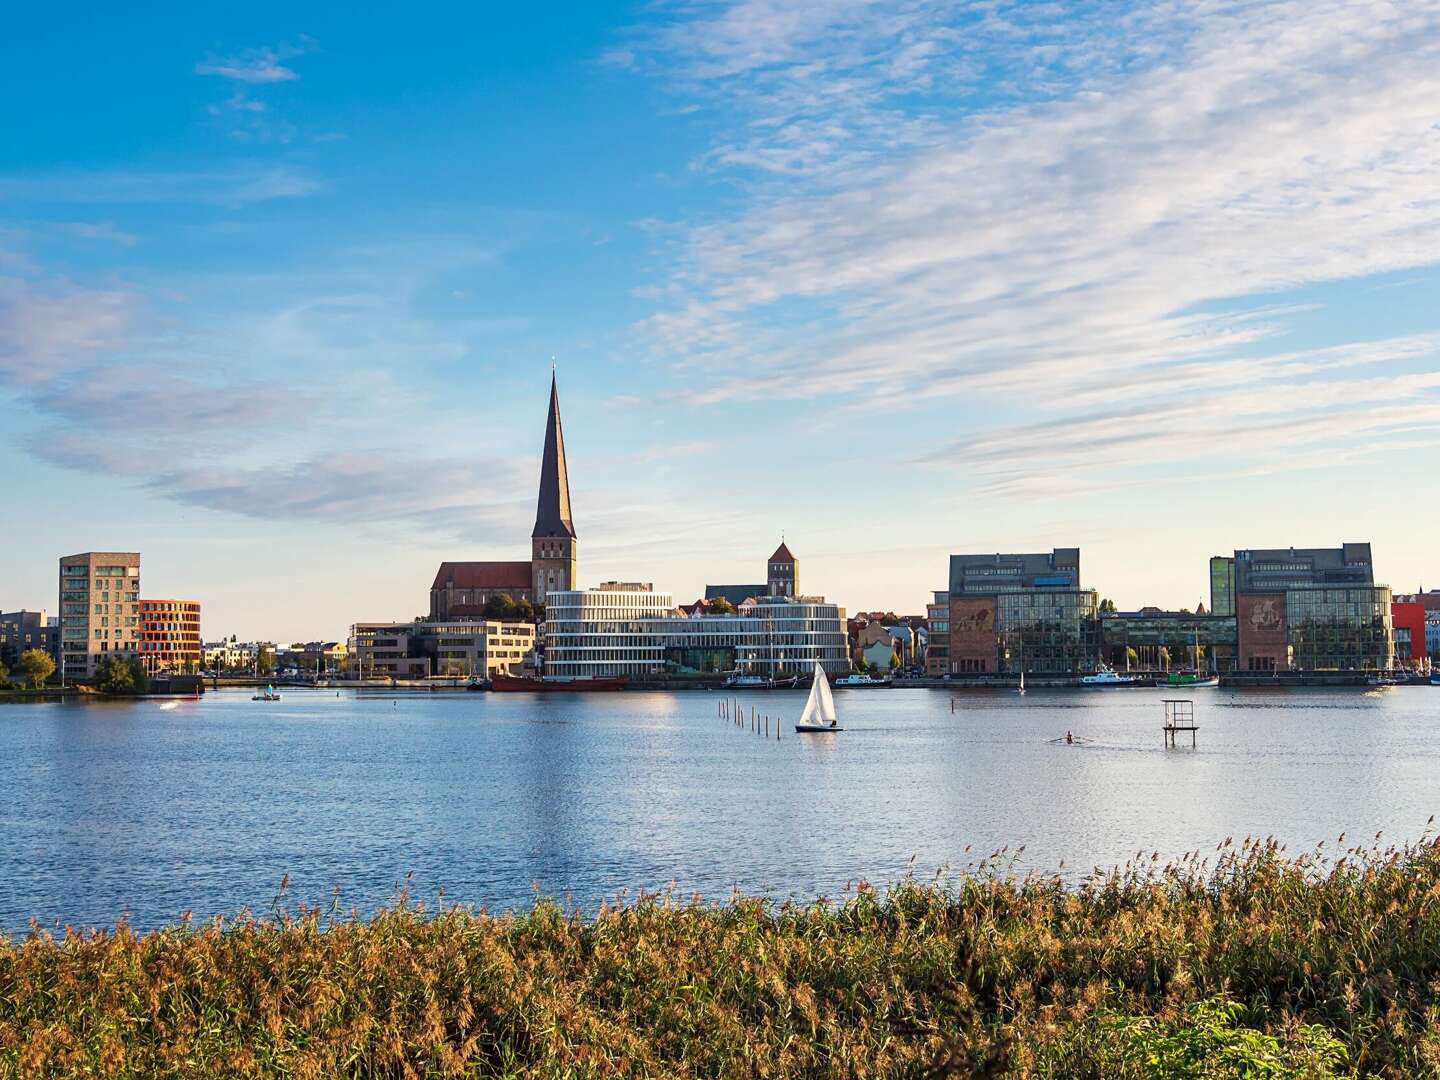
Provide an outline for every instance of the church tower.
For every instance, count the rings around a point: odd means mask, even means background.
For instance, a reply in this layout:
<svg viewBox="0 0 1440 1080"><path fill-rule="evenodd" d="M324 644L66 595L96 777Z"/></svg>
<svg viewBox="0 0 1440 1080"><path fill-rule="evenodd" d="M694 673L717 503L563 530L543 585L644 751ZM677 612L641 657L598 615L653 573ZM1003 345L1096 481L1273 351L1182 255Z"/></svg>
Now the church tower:
<svg viewBox="0 0 1440 1080"><path fill-rule="evenodd" d="M798 562L783 541L769 559L767 579L768 595L793 598L799 595Z"/></svg>
<svg viewBox="0 0 1440 1080"><path fill-rule="evenodd" d="M576 589L577 539L572 521L567 467L556 383L553 374L535 524L532 534L532 580L534 600L543 603L551 592Z"/></svg>

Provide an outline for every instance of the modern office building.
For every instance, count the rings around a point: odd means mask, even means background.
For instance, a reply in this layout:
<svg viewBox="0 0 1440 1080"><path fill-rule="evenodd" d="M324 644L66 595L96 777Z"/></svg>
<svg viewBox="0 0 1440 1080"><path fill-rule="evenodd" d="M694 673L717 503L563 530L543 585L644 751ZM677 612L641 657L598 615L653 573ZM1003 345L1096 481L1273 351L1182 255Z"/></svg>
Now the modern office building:
<svg viewBox="0 0 1440 1080"><path fill-rule="evenodd" d="M1390 588L1374 584L1370 544L1348 543L1336 548L1238 549L1234 555L1238 669L1248 671L1388 670L1393 664L1393 629Z"/></svg>
<svg viewBox="0 0 1440 1080"><path fill-rule="evenodd" d="M1093 669L1098 661L1098 595L1081 585L1079 548L1058 548L1047 554L952 555L950 561L948 670L953 674L986 674L1000 672L1072 673Z"/></svg>
<svg viewBox="0 0 1440 1080"><path fill-rule="evenodd" d="M351 674L364 678L378 677L419 678L438 676L489 678L497 673L520 674L528 660L533 660L536 637L535 626L528 622L476 621L465 620L448 623L422 622L394 623L358 623L352 626L349 647Z"/></svg>
<svg viewBox="0 0 1440 1080"><path fill-rule="evenodd" d="M146 671L152 674L163 672L191 673L199 671L203 656L200 621L202 608L198 601L171 599L141 599L139 603L140 623L139 655Z"/></svg>
<svg viewBox="0 0 1440 1080"><path fill-rule="evenodd" d="M597 589L553 594L547 607L545 673L546 678L621 676L638 679L664 674L722 673L731 671L776 678L808 674L818 659L832 675L849 671L844 612L818 597L760 596L735 615L681 614L669 594L656 593L647 585L608 583Z"/></svg>
<svg viewBox="0 0 1440 1080"><path fill-rule="evenodd" d="M105 658L132 659L138 655L140 642L140 554L136 552L89 552L60 558L59 563L60 636L61 670L65 678L83 679L92 677L99 662Z"/></svg>
<svg viewBox="0 0 1440 1080"><path fill-rule="evenodd" d="M1394 641L1395 665L1410 670L1428 669L1431 651L1427 636L1427 612L1423 594L1394 596L1391 607Z"/></svg>
<svg viewBox="0 0 1440 1080"><path fill-rule="evenodd" d="M1217 556L1210 559L1210 614L1214 616L1229 617L1233 618L1235 614L1235 560L1233 556Z"/></svg>
<svg viewBox="0 0 1440 1080"><path fill-rule="evenodd" d="M532 552L530 561L442 562L430 591L430 620L442 622L483 618L486 603L497 594L544 604L550 592L574 589L577 578L578 539L572 518L567 464L556 381L552 378L535 520L532 532Z"/></svg>
<svg viewBox="0 0 1440 1080"><path fill-rule="evenodd" d="M929 632L925 668L927 676L942 677L949 672L949 591L935 591L926 611Z"/></svg>
<svg viewBox="0 0 1440 1080"><path fill-rule="evenodd" d="M0 664L13 671L24 652L37 649L45 652L58 662L59 626L58 619L48 615L45 610L31 611L23 609L15 612L0 613Z"/></svg>
<svg viewBox="0 0 1440 1080"><path fill-rule="evenodd" d="M1099 617L1102 654L1107 664L1118 670L1137 668L1145 670L1186 669L1213 672L1227 672L1235 666L1237 639L1236 621L1233 616L1165 610L1149 607L1132 612L1102 612Z"/></svg>

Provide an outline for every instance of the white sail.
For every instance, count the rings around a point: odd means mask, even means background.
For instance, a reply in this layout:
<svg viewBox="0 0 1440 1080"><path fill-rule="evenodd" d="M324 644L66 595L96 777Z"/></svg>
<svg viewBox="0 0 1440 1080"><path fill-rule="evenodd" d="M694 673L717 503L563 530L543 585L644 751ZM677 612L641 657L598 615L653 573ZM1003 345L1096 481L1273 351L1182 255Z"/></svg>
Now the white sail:
<svg viewBox="0 0 1440 1080"><path fill-rule="evenodd" d="M822 665L818 660L815 664L815 674L807 701L799 723L803 725L833 725L838 721L830 686Z"/></svg>

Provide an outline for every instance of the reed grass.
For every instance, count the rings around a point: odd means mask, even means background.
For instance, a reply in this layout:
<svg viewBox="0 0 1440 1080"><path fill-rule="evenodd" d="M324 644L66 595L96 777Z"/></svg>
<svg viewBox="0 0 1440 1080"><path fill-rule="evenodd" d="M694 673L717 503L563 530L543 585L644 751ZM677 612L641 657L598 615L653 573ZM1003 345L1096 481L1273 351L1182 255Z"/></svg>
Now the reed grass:
<svg viewBox="0 0 1440 1080"><path fill-rule="evenodd" d="M783 905L740 895L721 905L650 895L583 915L542 900L523 915L493 915L454 907L432 912L403 898L369 918L307 909L133 933L123 924L112 930L0 939L0 1077L222 1077L892 1077L1005 1075L1055 1077L1440 1076L1440 847L1430 841L1404 848L1359 847L1292 857L1272 841L1246 841L1167 865L1149 856L1071 887L1052 877L1017 877L1002 856L956 878L877 891L861 885L836 902Z"/></svg>

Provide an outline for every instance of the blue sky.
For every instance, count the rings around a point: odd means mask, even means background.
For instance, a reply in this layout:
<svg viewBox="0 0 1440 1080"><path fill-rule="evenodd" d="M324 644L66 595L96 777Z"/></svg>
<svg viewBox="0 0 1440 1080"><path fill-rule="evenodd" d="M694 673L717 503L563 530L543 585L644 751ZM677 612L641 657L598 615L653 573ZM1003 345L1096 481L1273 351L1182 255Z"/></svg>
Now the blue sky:
<svg viewBox="0 0 1440 1080"><path fill-rule="evenodd" d="M201 598L207 636L341 637L352 620L417 615L440 559L526 557L551 356L559 367L584 583L639 578L688 600L708 582L755 580L782 530L801 559L802 584L849 607L919 610L953 552L1082 547L1086 580L1123 605L1192 605L1206 597L1205 558L1237 547L1374 542L1380 578L1400 590L1440 581L1440 267L1440 2L1247 2L738 0L611 5L246 6L228 14L193 5L88 6L66 22L18 11L0 51L0 417L10 526L0 538L0 608L53 606L56 556L92 548L141 549L146 593Z"/></svg>

